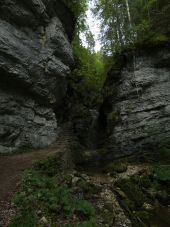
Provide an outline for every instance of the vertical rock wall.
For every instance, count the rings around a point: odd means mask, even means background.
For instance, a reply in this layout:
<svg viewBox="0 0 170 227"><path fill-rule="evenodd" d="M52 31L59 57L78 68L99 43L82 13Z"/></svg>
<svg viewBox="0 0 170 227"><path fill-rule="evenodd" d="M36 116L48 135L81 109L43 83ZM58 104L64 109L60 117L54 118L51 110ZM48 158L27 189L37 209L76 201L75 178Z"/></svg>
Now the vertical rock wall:
<svg viewBox="0 0 170 227"><path fill-rule="evenodd" d="M114 94L110 103L112 112L109 113L108 116L112 114L114 117L114 121L117 118L112 127L111 135L109 140L113 145L113 156L119 156L126 155L131 153L158 147L159 146L165 146L170 145L170 49L169 44L162 47L157 47L142 51L131 58L126 65L124 65L119 78L118 82L112 82L111 89Z"/></svg>
<svg viewBox="0 0 170 227"><path fill-rule="evenodd" d="M67 91L67 77L70 73L70 67L73 67L74 61L70 41L74 27L74 21L73 16L61 1L57 0L2 0L0 3L0 152L6 152L14 150L24 146L36 148L47 146L56 140L57 134L57 121L53 109L59 107L62 103Z"/></svg>

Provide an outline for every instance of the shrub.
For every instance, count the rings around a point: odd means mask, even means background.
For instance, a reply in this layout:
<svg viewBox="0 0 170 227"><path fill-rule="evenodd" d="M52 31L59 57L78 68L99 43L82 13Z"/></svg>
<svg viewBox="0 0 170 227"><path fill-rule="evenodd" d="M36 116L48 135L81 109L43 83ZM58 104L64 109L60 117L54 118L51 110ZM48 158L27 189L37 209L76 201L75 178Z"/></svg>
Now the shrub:
<svg viewBox="0 0 170 227"><path fill-rule="evenodd" d="M22 227L20 226L27 227L32 227L37 226L38 214L39 210L49 220L51 220L51 223L55 223L58 219L62 219L66 220L71 224L75 217L75 215L78 222L81 221L82 223L85 221L89 221L95 217L95 209L91 203L85 200L78 200L72 193L72 191L67 188L60 185L57 177L50 177L41 174L35 171L31 171L26 173L22 180L20 188L20 192L16 196L14 199L14 203L16 204L20 211L19 215L18 215L12 220L11 225L13 227L17 226ZM27 211L27 214L24 212ZM29 220L30 218L30 224Z"/></svg>

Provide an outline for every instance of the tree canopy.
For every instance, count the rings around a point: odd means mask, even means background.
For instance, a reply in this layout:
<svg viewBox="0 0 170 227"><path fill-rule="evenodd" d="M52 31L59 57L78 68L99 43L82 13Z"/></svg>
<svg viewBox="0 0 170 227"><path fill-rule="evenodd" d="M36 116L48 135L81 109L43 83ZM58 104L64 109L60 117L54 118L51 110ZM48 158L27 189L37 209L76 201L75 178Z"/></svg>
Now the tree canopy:
<svg viewBox="0 0 170 227"><path fill-rule="evenodd" d="M73 12L77 19L77 22L72 46L76 61L76 68L73 70L71 79L70 86L73 91L74 100L78 100L79 105L83 103L83 105L88 107L96 105L101 97L101 91L104 83L106 71L110 62L109 56L112 56L118 53L123 49L127 47L132 47L139 43L156 42L164 41L168 40L170 33L170 28L169 24L170 18L170 4L169 0L64 0L67 5ZM91 1L94 6L93 11L94 15L101 23L100 41L102 46L101 52L96 53L94 52L95 40L86 21L86 12L88 8L88 3ZM86 43L86 47L84 47L81 37L82 33Z"/></svg>
<svg viewBox="0 0 170 227"><path fill-rule="evenodd" d="M169 24L170 18L170 4L169 0L95 0L95 7L93 10L94 13L98 18L101 22L101 34L100 38L103 48L106 53L113 54L128 45L131 45L138 42L144 42L147 40L152 42L162 40L168 39L170 32Z"/></svg>

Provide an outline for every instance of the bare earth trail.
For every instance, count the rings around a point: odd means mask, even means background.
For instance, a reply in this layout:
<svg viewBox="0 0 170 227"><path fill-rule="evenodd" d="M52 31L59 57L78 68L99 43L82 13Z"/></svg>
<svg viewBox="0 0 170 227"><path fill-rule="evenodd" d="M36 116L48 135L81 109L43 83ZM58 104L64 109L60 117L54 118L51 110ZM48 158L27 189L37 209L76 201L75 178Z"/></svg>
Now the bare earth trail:
<svg viewBox="0 0 170 227"><path fill-rule="evenodd" d="M9 199L15 190L17 185L17 183L21 176L22 172L32 166L33 164L46 158L49 156L53 155L57 152L54 150L39 150L41 151L37 151L28 153L14 155L4 156L0 156L0 201L5 201Z"/></svg>
<svg viewBox="0 0 170 227"><path fill-rule="evenodd" d="M3 227L8 226L4 223L8 222L9 216L10 216L12 211L10 202L12 198L16 191L18 182L21 178L23 171L29 168L34 164L37 162L42 160L50 156L55 155L56 151L55 149L51 150L41 150L33 152L21 154L4 156L0 156L0 227Z"/></svg>
<svg viewBox="0 0 170 227"><path fill-rule="evenodd" d="M37 150L31 152L19 154L8 155L4 155L0 156L0 227L4 227L8 225L4 224L4 223L8 222L8 218L10 210L10 202L16 191L18 182L20 181L23 171L24 171L32 167L36 162L41 161L51 156L54 156L56 153L63 152L67 149L68 149L69 143L71 141L71 137L70 139L72 133L71 126L67 124L62 129L59 136L57 141L53 146L53 147L47 149Z"/></svg>

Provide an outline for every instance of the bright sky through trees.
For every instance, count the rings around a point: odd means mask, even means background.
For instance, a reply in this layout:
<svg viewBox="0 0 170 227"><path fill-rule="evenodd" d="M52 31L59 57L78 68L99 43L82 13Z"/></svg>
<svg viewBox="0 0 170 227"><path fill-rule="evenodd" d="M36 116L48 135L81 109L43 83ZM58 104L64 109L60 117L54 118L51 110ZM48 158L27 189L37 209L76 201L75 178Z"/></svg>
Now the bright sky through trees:
<svg viewBox="0 0 170 227"><path fill-rule="evenodd" d="M88 9L86 13L87 19L87 25L88 25L91 32L94 36L95 44L95 52L100 51L101 47L100 41L97 39L99 39L100 29L100 21L95 18L94 14L93 14L91 9L92 9L94 5L94 1L90 1L88 4ZM84 46L87 47L87 44L83 36L83 35L82 33L81 37Z"/></svg>

